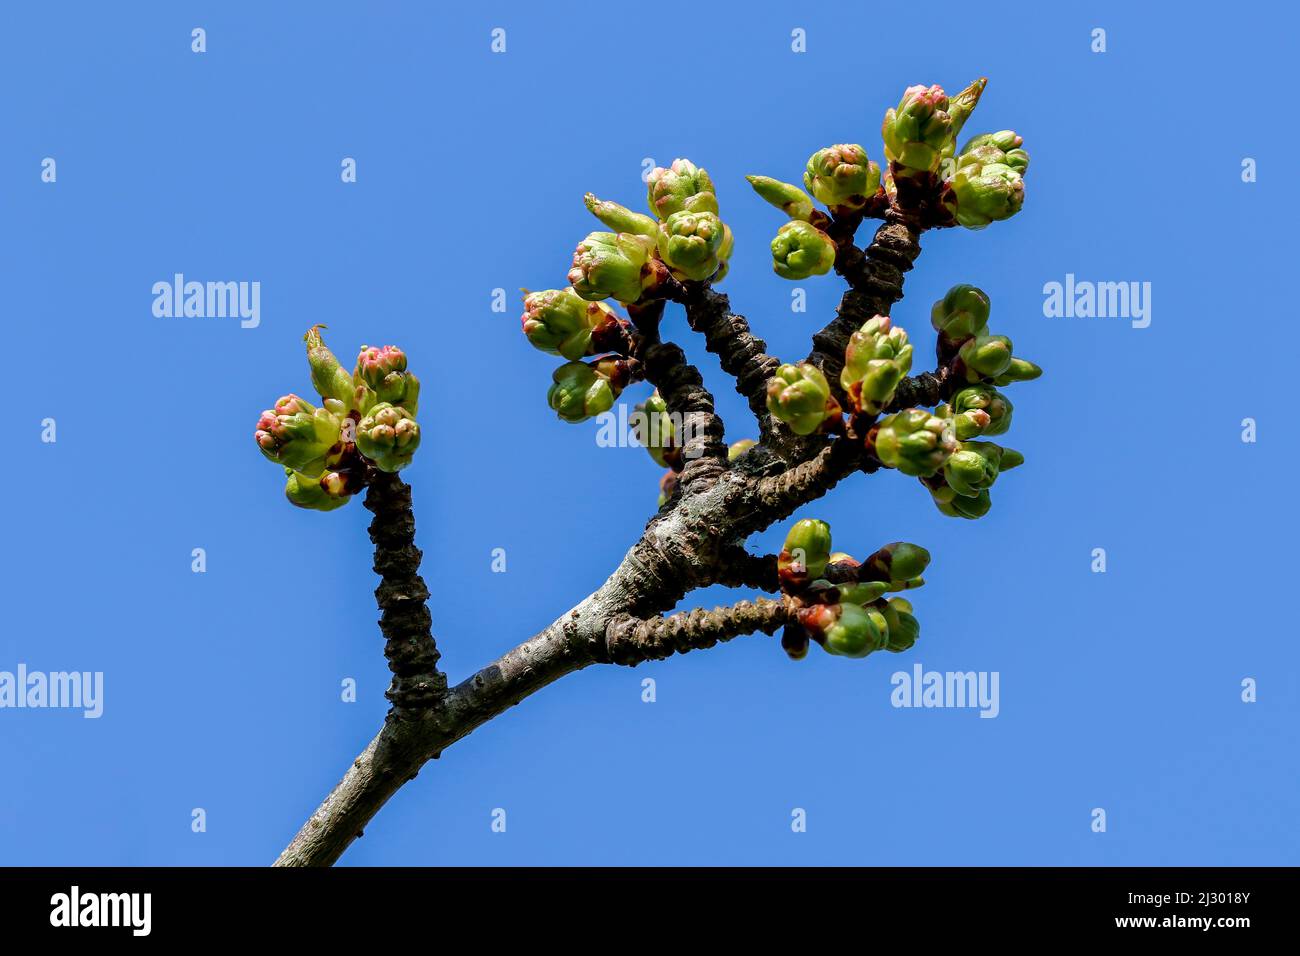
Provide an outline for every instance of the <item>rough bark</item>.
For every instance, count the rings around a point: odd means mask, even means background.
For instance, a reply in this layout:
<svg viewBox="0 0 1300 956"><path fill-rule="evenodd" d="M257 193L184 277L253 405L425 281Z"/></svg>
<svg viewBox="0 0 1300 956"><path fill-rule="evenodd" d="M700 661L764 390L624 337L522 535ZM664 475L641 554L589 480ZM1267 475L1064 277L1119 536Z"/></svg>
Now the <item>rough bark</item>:
<svg viewBox="0 0 1300 956"><path fill-rule="evenodd" d="M634 666L641 661L663 659L674 654L709 648L738 636L758 632L771 635L791 619L794 611L788 602L760 598L753 602L743 601L733 606L709 611L702 609L644 620L628 615L618 615L607 628L607 653L609 662Z"/></svg>
<svg viewBox="0 0 1300 956"><path fill-rule="evenodd" d="M371 479L364 504L375 516L368 529L374 548L374 570L382 579L374 594L381 613L379 627L386 640L385 654L393 679L386 696L400 714L429 706L446 693L447 679L436 667L440 656L431 632L431 616L426 603L430 593L418 571L422 553L415 543L415 521L411 505L411 489L398 475L376 471Z"/></svg>
<svg viewBox="0 0 1300 956"><path fill-rule="evenodd" d="M689 283L679 299L685 307L688 323L692 329L704 336L706 349L719 357L722 369L734 378L736 391L746 399L760 426L760 440L764 440L773 431L774 421L766 410L766 384L782 363L778 359L766 353L766 343L753 334L745 317L731 312L729 298L701 283Z"/></svg>
<svg viewBox="0 0 1300 956"><path fill-rule="evenodd" d="M725 550L721 556L721 566L715 583L731 587L743 587L772 592L779 590L777 555L754 555L749 553L739 544Z"/></svg>

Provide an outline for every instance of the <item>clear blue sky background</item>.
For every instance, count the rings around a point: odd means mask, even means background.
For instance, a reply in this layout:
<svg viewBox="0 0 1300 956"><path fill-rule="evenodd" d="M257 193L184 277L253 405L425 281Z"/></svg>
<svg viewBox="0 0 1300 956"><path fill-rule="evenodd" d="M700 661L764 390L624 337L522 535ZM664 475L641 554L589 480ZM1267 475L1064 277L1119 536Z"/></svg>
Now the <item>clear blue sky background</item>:
<svg viewBox="0 0 1300 956"><path fill-rule="evenodd" d="M456 746L395 797L344 859L350 864L1297 864L1297 637L1294 619L1294 317L1284 288L1294 268L1294 14L1279 7L1233 18L1206 4L1177 15L1118 4L1022 6L991 15L954 3L930 18L830 5L523 5L150 3L9 5L0 28L0 224L8 434L0 667L105 672L105 714L0 710L0 863L251 864L270 862L377 729L387 704L365 512L358 501L330 515L292 510L250 438L258 412L284 393L310 388L300 336L318 321L344 357L363 344L399 343L425 381L424 445L410 470L437 634L448 675L458 681L536 631L602 582L653 511L658 471L642 450L597 448L594 427L559 424L543 401L554 362L525 344L515 289L562 285L574 243L595 226L580 203L585 190L641 206L641 160L687 156L710 169L738 245L725 289L780 357L799 358L843 291L835 276L807 280L808 314L790 312L790 285L772 274L767 245L781 218L744 185L750 171L795 179L816 147L856 140L878 159L880 118L908 84L992 81L969 130L1017 128L1033 158L1024 213L987 231L931 233L894 316L930 354L929 305L953 282L976 282L992 296L995 327L1047 370L1040 382L1015 387L1014 444L1029 463L997 484L993 513L977 523L943 518L917 483L890 472L846 483L802 514L831 521L837 546L861 555L900 537L926 544L936 557L916 602L923 637L910 654L789 662L772 639L756 638L638 669L594 668L562 680ZM891 708L889 675L920 661L927 669L1000 672L1002 714ZM195 279L261 281L262 323L153 317L151 285L178 272ZM1043 285L1069 273L1086 280L1152 282L1153 323L1043 317ZM741 400L674 311L664 327L703 367L734 440L754 433ZM781 526L753 539L756 551L779 548ZM357 159L359 182L340 182L341 158ZM507 53L490 53L491 28L507 29ZM44 417L58 419L58 443L40 443ZM688 600L711 605L739 598L721 589ZM1107 29L1108 52L1090 53L1092 28ZM193 27L207 29L208 53L190 52ZM45 156L58 160L57 184L39 181ZM1241 182L1242 158L1258 160L1259 182ZM1258 703L1239 700L1244 677L1258 680ZM190 572L192 548L207 549L207 573ZM790 832L794 807L808 811L808 833ZM807 30L807 54L790 52L793 28ZM1108 572L1090 573L1095 547L1107 549ZM511 294L505 315L490 310L496 287ZM642 678L657 680L657 703L641 702ZM1108 832L1090 831L1094 807L1108 811ZM190 832L194 807L207 810L207 833ZM358 681L358 702L339 700L345 677ZM1258 420L1258 443L1239 437L1246 416ZM508 573L490 571L496 547L507 549ZM508 811L506 834L489 830L496 807Z"/></svg>

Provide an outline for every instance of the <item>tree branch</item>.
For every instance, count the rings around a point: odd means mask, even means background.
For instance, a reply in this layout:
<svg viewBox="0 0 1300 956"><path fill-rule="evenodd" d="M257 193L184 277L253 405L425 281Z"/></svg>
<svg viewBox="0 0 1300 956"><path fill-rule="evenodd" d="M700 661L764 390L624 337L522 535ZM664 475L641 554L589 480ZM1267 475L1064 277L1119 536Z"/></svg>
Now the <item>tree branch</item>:
<svg viewBox="0 0 1300 956"><path fill-rule="evenodd" d="M782 627L793 617L793 608L787 601L758 598L755 602L743 601L729 607L716 608L711 611L700 609L645 620L622 614L611 621L606 633L608 659L613 663L633 666L644 661L668 658L674 654L709 648L738 636L758 632L770 635Z"/></svg>
<svg viewBox="0 0 1300 956"><path fill-rule="evenodd" d="M394 793L417 775L423 764L479 726L551 682L592 661L574 649L565 631L567 616L449 691L438 706L402 720L391 713L377 736L353 762L347 773L277 859L275 866L329 866L335 862Z"/></svg>
<svg viewBox="0 0 1300 956"><path fill-rule="evenodd" d="M324 866L333 864L393 794L416 775L425 762L521 700L567 674L607 658L606 627L619 614L641 617L657 614L679 602L688 591L708 583L737 502L749 487L745 480L729 472L712 485L681 501L675 510L655 516L612 575L595 593L531 638L450 690L433 706L404 714L393 708L380 731L275 862L279 866Z"/></svg>
<svg viewBox="0 0 1300 956"><path fill-rule="evenodd" d="M669 410L682 424L681 454L684 466L678 480L682 493L688 493L698 484L711 485L727 467L727 450L723 442L724 428L722 420L716 415L713 396L704 386L702 377L697 368L688 362L682 349L677 344L661 342L658 325L663 306L661 301L654 312L643 314L637 321L639 333L638 352L645 379L657 388Z"/></svg>
<svg viewBox="0 0 1300 956"><path fill-rule="evenodd" d="M964 384L952 371L950 366L944 366L933 372L925 372L915 376L906 377L899 383L892 401L885 411L892 412L907 408L922 406L932 407L950 398L955 392L960 390Z"/></svg>
<svg viewBox="0 0 1300 956"><path fill-rule="evenodd" d="M771 554L759 556L751 554L741 545L734 545L724 550L720 556L719 567L714 583L730 587L745 587L771 592L779 591L779 580L777 574L777 556Z"/></svg>
<svg viewBox="0 0 1300 956"><path fill-rule="evenodd" d="M867 464L860 442L841 437L822 447L813 458L774 477L749 476L724 466L714 481L702 482L672 510L652 517L644 533L603 586L541 632L447 692L431 706L393 709L381 730L276 861L280 866L317 866L333 864L392 795L419 772L424 763L521 700L567 674L599 662L632 663L717 643L754 630L772 634L789 619L790 610L782 601L743 602L730 610L658 617L691 590L716 582L745 583L767 590L771 559L750 557L739 567L736 542L790 514L801 504L818 497L844 477ZM376 560L386 583L401 567L413 574L419 554L410 537L409 489L393 475L374 487L376 523L392 515L400 527L390 532L379 526L373 532L379 542L390 542L406 561ZM678 386L693 394L692 375L666 370L658 377L675 395ZM409 582L405 590L391 589L399 611L411 611L410 598L418 592ZM681 368L680 351L673 347L647 363ZM716 418L702 397L683 402L700 414Z"/></svg>
<svg viewBox="0 0 1300 956"><path fill-rule="evenodd" d="M876 314L888 315L893 303L902 297L904 276L920 253L919 239L922 229L898 209L891 209L866 250L861 250L849 243L840 246L835 263L835 270L849 282L850 289L842 298L836 318L813 336L814 349L806 359L822 370L841 404L845 399L839 384L845 352L850 336Z"/></svg>
<svg viewBox="0 0 1300 956"><path fill-rule="evenodd" d="M788 601L760 599L726 608L661 616L693 589L715 583L775 589L775 558L744 554L743 540L825 493L850 473L878 468L857 438L797 438L783 429L764 430L765 442L745 456L743 467L728 468L721 421L700 375L677 346L659 340L663 302L628 309L637 329L635 349L646 379L656 386L685 429L683 487L674 507L656 514L610 578L594 593L536 635L450 690L436 667L438 656L430 631L426 589L419 575L409 488L395 476L379 476L366 497L381 584L377 591L394 683L389 695L394 705L383 727L277 860L277 865L327 865L335 862L389 798L430 759L521 700L567 674L598 662L634 663L716 644L750 632L775 633L792 618ZM893 208L865 253L851 246L856 223L846 218L833 226L844 233L835 268L851 283L835 319L816 335L810 360L821 367L836 390L848 336L874 314L885 313L902 294L903 275L919 253L920 227ZM763 422L766 380L777 364L723 295L698 286L671 292L687 306L688 316ZM900 403L934 404L954 385L942 370L908 379L898 389Z"/></svg>
<svg viewBox="0 0 1300 956"><path fill-rule="evenodd" d="M860 440L842 437L834 440L820 450L814 458L803 462L778 475L759 479L754 490L754 496L757 506L753 516L761 516L765 525L749 528L749 521L742 524L749 534L790 515L799 507L822 496L849 475L865 467L873 470Z"/></svg>
<svg viewBox="0 0 1300 956"><path fill-rule="evenodd" d="M761 437L765 437L771 429L771 420L766 407L766 383L781 365L780 360L766 353L766 343L753 334L745 317L731 312L728 297L711 289L706 283L688 283L679 299L685 307L688 324L693 330L702 334L708 351L719 356L722 369L734 378L736 391L746 399L759 424Z"/></svg>
<svg viewBox="0 0 1300 956"><path fill-rule="evenodd" d="M386 695L400 714L432 706L446 693L447 679L437 668L440 656L431 632L431 616L426 604L430 593L418 571L423 552L414 544L415 522L411 506L411 488L397 475L374 470L364 504L375 516L368 529L374 548L374 571L382 577L375 595L381 614L379 624L386 641L384 654L394 678Z"/></svg>

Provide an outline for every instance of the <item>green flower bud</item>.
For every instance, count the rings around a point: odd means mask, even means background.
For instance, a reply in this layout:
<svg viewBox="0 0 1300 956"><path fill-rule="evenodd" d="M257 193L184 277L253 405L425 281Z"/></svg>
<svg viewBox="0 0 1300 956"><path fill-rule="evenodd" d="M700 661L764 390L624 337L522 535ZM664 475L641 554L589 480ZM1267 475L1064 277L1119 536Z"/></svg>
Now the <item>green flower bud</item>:
<svg viewBox="0 0 1300 956"><path fill-rule="evenodd" d="M553 374L553 383L548 392L548 403L562 420L572 423L581 422L609 409L629 380L628 363L615 359L604 359L591 363L573 361L560 366Z"/></svg>
<svg viewBox="0 0 1300 956"><path fill-rule="evenodd" d="M975 108L987 84L987 78L979 78L959 93L950 97L948 111L951 125L950 134L942 151L944 158L950 158L954 155L956 141L965 123Z"/></svg>
<svg viewBox="0 0 1300 956"><path fill-rule="evenodd" d="M876 602L863 608L874 628L875 633L879 636L875 638L873 650L881 650L886 648L889 641L888 622L880 609L881 602Z"/></svg>
<svg viewBox="0 0 1300 956"><path fill-rule="evenodd" d="M882 128L886 157L901 168L902 172L937 172L940 166L941 152L951 135L951 119L948 112L949 100L941 87L916 85L906 89L897 108L888 110Z"/></svg>
<svg viewBox="0 0 1300 956"><path fill-rule="evenodd" d="M626 324L606 303L584 301L570 286L562 290L547 290L530 293L524 299L525 309L522 319L522 328L532 345L549 354L556 354L572 361L589 354L617 349L626 334Z"/></svg>
<svg viewBox="0 0 1300 956"><path fill-rule="evenodd" d="M328 493L322 486L321 479L311 477L286 467L287 478L285 492L287 499L297 507L326 512L342 507L351 499L347 496L338 496Z"/></svg>
<svg viewBox="0 0 1300 956"><path fill-rule="evenodd" d="M685 211L719 213L713 184L706 171L697 167L687 159L674 159L669 169L658 167L652 170L647 181L648 186L647 201L652 212L662 221L675 213Z"/></svg>
<svg viewBox="0 0 1300 956"><path fill-rule="evenodd" d="M807 221L811 215L814 207L811 198L797 186L764 176L749 175L746 179L761 198L785 212L791 219Z"/></svg>
<svg viewBox="0 0 1300 956"><path fill-rule="evenodd" d="M982 229L991 222L1010 218L1022 208L1024 197L1023 177L1029 162L1028 153L1019 148L1022 138L1010 130L974 137L962 150L957 158L955 171L949 183L951 188L946 195L945 205L960 225L972 229Z"/></svg>
<svg viewBox="0 0 1300 956"><path fill-rule="evenodd" d="M787 534L782 551L778 556L778 575L783 585L796 589L806 586L809 582L822 576L828 563L831 544L831 532L828 523L814 519L803 519L796 523Z"/></svg>
<svg viewBox="0 0 1300 956"><path fill-rule="evenodd" d="M955 217L960 225L973 230L983 229L991 222L1005 220L1016 214L1023 207L1024 191L1023 180L1019 173L1004 165L990 164L977 167L961 167L952 181L956 208Z"/></svg>
<svg viewBox="0 0 1300 956"><path fill-rule="evenodd" d="M386 403L378 403L361 420L356 429L356 444L359 451L382 471L395 473L410 463L420 441L419 425L406 409Z"/></svg>
<svg viewBox="0 0 1300 956"><path fill-rule="evenodd" d="M570 287L559 290L553 289L528 293L524 299L525 309L522 318L522 328L530 343L541 351L562 356L572 362L587 353L591 330L588 322L587 309L588 303Z"/></svg>
<svg viewBox="0 0 1300 956"><path fill-rule="evenodd" d="M878 460L885 465L910 476L929 476L939 470L956 446L950 422L933 415L921 408L913 408L885 417L868 435Z"/></svg>
<svg viewBox="0 0 1300 956"><path fill-rule="evenodd" d="M962 343L958 353L961 369L966 381L974 383L986 380L993 380L1007 371L1012 361L1012 343L1006 336L994 335L978 335Z"/></svg>
<svg viewBox="0 0 1300 956"><path fill-rule="evenodd" d="M785 423L798 435L812 434L828 419L841 414L841 409L831 394L829 384L820 370L807 362L797 366L788 364L781 366L767 384L767 408L772 415Z"/></svg>
<svg viewBox="0 0 1300 956"><path fill-rule="evenodd" d="M864 606L882 597L889 589L888 582L880 581L870 581L844 584L838 586L840 603L853 604Z"/></svg>
<svg viewBox="0 0 1300 956"><path fill-rule="evenodd" d="M637 441L645 447L654 461L661 467L670 468L680 465L681 451L677 444L677 438L672 417L669 413L666 402L657 390L642 403L637 406L633 418L633 428Z"/></svg>
<svg viewBox="0 0 1300 956"><path fill-rule="evenodd" d="M892 326L890 317L878 315L871 319L852 335L846 350L844 367L841 376L841 384L855 409L866 414L877 414L892 401L897 385L911 368L913 349L904 330Z"/></svg>
<svg viewBox="0 0 1300 956"><path fill-rule="evenodd" d="M584 195L584 202L588 210L607 227L615 233L627 233L654 238L657 226L656 220L652 217L636 213L617 203L606 200L600 200L593 194L589 192Z"/></svg>
<svg viewBox="0 0 1300 956"><path fill-rule="evenodd" d="M1013 357L1006 370L994 379L995 385L1004 386L1016 382L1034 380L1042 375L1042 369L1034 363L1021 359Z"/></svg>
<svg viewBox="0 0 1300 956"><path fill-rule="evenodd" d="M291 393L279 399L273 409L261 412L255 431L255 441L266 458L281 465L303 473L310 477L319 477L325 469L327 456L332 448L341 441L342 417L328 408L315 406Z"/></svg>
<svg viewBox="0 0 1300 956"><path fill-rule="evenodd" d="M719 254L726 237L726 230L717 215L711 212L697 212L682 211L673 214L658 224L657 242L660 257L676 278L692 280L704 280L710 278L718 269L720 263Z"/></svg>
<svg viewBox="0 0 1300 956"><path fill-rule="evenodd" d="M365 396L365 401L358 410L364 412L378 402L385 402L405 408L413 416L417 414L420 383L414 374L407 371L407 358L402 350L393 346L374 348L363 345L353 373L353 380L358 396Z"/></svg>
<svg viewBox="0 0 1300 956"><path fill-rule="evenodd" d="M1002 154L1003 158L999 159L1023 172L1028 166L1028 155L1022 148L1023 138L1011 130L1003 130L998 132L981 134L971 138L960 151L962 155L973 155L979 150L991 148ZM1010 161L1004 158L1011 155ZM1024 155L1011 156L1012 153Z"/></svg>
<svg viewBox="0 0 1300 956"><path fill-rule="evenodd" d="M880 182L880 170L878 165L870 161L862 146L854 144L838 144L817 151L809 158L803 180L805 188L819 201L830 208L842 206L854 209L861 208L877 192Z"/></svg>
<svg viewBox="0 0 1300 956"><path fill-rule="evenodd" d="M888 624L881 613L852 604L831 605L817 605L802 609L796 615L813 639L818 641L828 653L837 656L861 658L888 645Z"/></svg>
<svg viewBox="0 0 1300 956"><path fill-rule="evenodd" d="M568 278L576 293L585 300L598 300L612 297L621 302L633 303L639 300L644 290L654 283L656 275L649 258L654 245L650 239L628 233L593 232L577 245Z"/></svg>
<svg viewBox="0 0 1300 956"><path fill-rule="evenodd" d="M990 300L983 291L971 285L960 284L952 287L932 308L931 317L932 325L946 341L958 344L973 336L987 334L987 324L990 312Z"/></svg>
<svg viewBox="0 0 1300 956"><path fill-rule="evenodd" d="M359 408L357 385L352 376L343 368L334 355L324 344L319 330L327 327L319 324L310 328L304 336L313 386L324 399L333 399L343 403L347 412Z"/></svg>
<svg viewBox="0 0 1300 956"><path fill-rule="evenodd" d="M958 517L972 520L977 519L987 514L991 507L991 498L988 491L984 491L973 497L954 495L946 500L942 500L938 497L934 498L940 511L949 517Z"/></svg>
<svg viewBox="0 0 1300 956"><path fill-rule="evenodd" d="M972 497L992 487L998 475L1002 452L1001 446L991 442L972 441L962 443L944 465L944 476L947 483L959 496Z"/></svg>
<svg viewBox="0 0 1300 956"><path fill-rule="evenodd" d="M919 623L912 613L912 607L910 603L900 598L893 598L886 602L881 602L879 609L887 624L888 630L887 645L886 649L896 654L911 648L919 637L920 629Z"/></svg>
<svg viewBox="0 0 1300 956"><path fill-rule="evenodd" d="M962 442L981 435L992 437L1006 433L1011 425L1014 405L1002 393L987 385L977 384L963 389L954 395L949 404L939 406L935 413L945 417L951 417L957 439Z"/></svg>
<svg viewBox="0 0 1300 956"><path fill-rule="evenodd" d="M719 265L717 270L710 280L715 285L725 278L729 270L729 260L734 250L734 232L723 222L723 239L717 253Z"/></svg>
<svg viewBox="0 0 1300 956"><path fill-rule="evenodd" d="M793 220L781 226L771 244L774 270L782 278L798 280L814 275L826 274L835 263L836 245L829 235L808 223L801 220Z"/></svg>
<svg viewBox="0 0 1300 956"><path fill-rule="evenodd" d="M973 496L959 495L946 481L944 475L940 474L923 480L930 491L937 508L946 516L970 519L976 519L986 514L991 509L991 497L986 489Z"/></svg>
<svg viewBox="0 0 1300 956"><path fill-rule="evenodd" d="M951 420L953 425L953 432L958 441L965 441L979 436L990 423L990 416L982 410L972 410L955 416L948 405L940 404L936 409L935 413L938 417Z"/></svg>
<svg viewBox="0 0 1300 956"><path fill-rule="evenodd" d="M927 549L909 542L894 542L884 546L870 556L864 564L861 574L864 579L886 582L890 585L885 590L901 590L919 586L910 582L919 580L930 562L931 556Z"/></svg>

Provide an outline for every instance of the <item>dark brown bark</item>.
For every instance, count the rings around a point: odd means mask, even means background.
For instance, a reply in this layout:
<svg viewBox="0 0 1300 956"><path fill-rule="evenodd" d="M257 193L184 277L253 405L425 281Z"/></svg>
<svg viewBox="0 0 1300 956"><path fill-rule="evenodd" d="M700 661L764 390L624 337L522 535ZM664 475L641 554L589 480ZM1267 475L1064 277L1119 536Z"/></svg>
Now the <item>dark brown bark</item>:
<svg viewBox="0 0 1300 956"><path fill-rule="evenodd" d="M719 357L722 369L734 378L736 391L747 400L751 410L760 424L760 433L765 436L771 428L771 420L766 408L766 385L781 363L778 359L766 353L766 343L752 333L745 317L731 312L728 296L713 290L703 283L691 283L686 286L680 301L684 304L690 328L704 336L706 349Z"/></svg>
<svg viewBox="0 0 1300 956"><path fill-rule="evenodd" d="M932 372L925 372L915 376L909 376L899 383L892 402L886 411L895 411L907 408L925 406L932 407L945 401L961 388L963 383L952 373L950 367L944 367Z"/></svg>
<svg viewBox="0 0 1300 956"><path fill-rule="evenodd" d="M368 529L374 548L374 570L382 579L374 594L381 613L379 626L386 640L385 655L393 677L387 696L399 716L431 706L447 691L447 679L436 667L440 656L431 632L431 616L426 603L430 593L418 570L423 552L414 544L415 522L411 504L411 489L398 475L375 471L364 504L375 516Z"/></svg>
<svg viewBox="0 0 1300 956"><path fill-rule="evenodd" d="M774 592L779 589L777 555L755 555L748 553L740 544L724 550L722 555L718 574L715 583L732 587L742 587Z"/></svg>
<svg viewBox="0 0 1300 956"><path fill-rule="evenodd" d="M659 327L665 301L658 300L647 306L631 311L638 330L636 351L644 379L656 388L672 414L682 422L684 435L680 437L680 455L684 466L678 478L678 488L685 493L700 482L712 482L726 467L727 451L723 443L724 425L715 412L713 396L704 386L702 377L696 367L688 362L680 346L660 340ZM680 290L680 286L674 282L673 289Z"/></svg>

